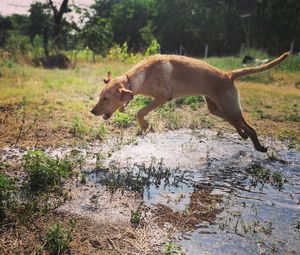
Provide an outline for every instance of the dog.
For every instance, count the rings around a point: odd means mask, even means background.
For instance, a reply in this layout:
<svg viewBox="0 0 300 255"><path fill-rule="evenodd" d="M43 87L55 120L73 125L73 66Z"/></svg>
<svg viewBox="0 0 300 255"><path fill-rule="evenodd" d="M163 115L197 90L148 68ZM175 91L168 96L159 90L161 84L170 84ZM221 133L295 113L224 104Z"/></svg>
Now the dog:
<svg viewBox="0 0 300 255"><path fill-rule="evenodd" d="M218 69L202 61L189 57L173 55L156 55L149 57L135 65L126 73L118 77L113 79L111 72L108 72L108 77L103 81L107 84L103 89L100 94L99 100L90 112L97 116L103 116L104 120L108 120L117 109L123 110L128 103L136 95L140 94L154 98L151 102L143 108L138 111L137 117L140 127L145 131L149 126L145 118L148 113L156 108L173 99L184 96L203 95L206 101L208 109L211 113L223 119L232 125L243 139L250 137L254 145L255 149L261 152L266 152L267 148L262 145L259 141L256 132L245 120L242 114L239 97L239 93L233 81L242 76L258 73L276 66L289 56L289 52L286 52L278 58L261 66L255 67L244 68L226 72Z"/></svg>

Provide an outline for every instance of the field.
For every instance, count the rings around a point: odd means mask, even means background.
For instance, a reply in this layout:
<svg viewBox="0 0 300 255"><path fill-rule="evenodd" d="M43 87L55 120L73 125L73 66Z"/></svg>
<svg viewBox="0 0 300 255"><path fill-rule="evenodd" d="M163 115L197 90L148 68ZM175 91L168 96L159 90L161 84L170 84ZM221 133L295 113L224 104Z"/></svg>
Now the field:
<svg viewBox="0 0 300 255"><path fill-rule="evenodd" d="M19 65L9 61L2 64L1 87L0 101L1 105L0 118L1 122L0 141L1 146L17 145L22 146L51 145L60 146L64 144L72 145L88 141L103 139L113 133L126 133L135 134L139 131L134 117L138 109L150 101L140 96L130 104L125 114L118 113L111 121L105 122L101 119L93 117L89 112L97 100L97 96L104 85L103 80L110 69L115 77L126 71L133 65L109 60L97 64L79 63L72 70L47 70L24 65ZM290 63L285 63L283 66L274 70L254 76L247 77L237 82L246 119L256 128L259 134L281 139L288 139L297 146L299 142L299 99L300 73L294 70L290 71L284 69ZM202 98L192 97L169 103L149 116L152 127L157 131L167 129L190 128L200 128L205 126L226 128L231 131L231 127L227 124L209 114ZM228 70L239 67L240 59L236 58L215 59L211 58L208 62L224 70Z"/></svg>
<svg viewBox="0 0 300 255"><path fill-rule="evenodd" d="M219 209L219 204L224 203L223 195L213 193L215 186L191 182L185 183L173 164L181 155L168 162L169 152L160 151L159 147L152 151L156 158L155 163L141 160L138 175L129 163L137 152L129 146L140 146L140 158L151 152L145 149L151 147L152 140L166 140L166 151L176 139L187 139L179 146L188 146L188 155L203 155L205 169L215 166L214 159L219 159L221 149L214 149L203 152L198 148L230 144L233 153L222 159L227 170L235 163L239 170L252 182L265 184L280 194L286 175L276 170L286 168L291 174L299 157L300 141L300 65L299 56L293 56L278 68L257 75L246 77L236 82L240 95L245 118L256 130L260 138L275 146L266 157L252 151L252 143L240 144L235 148L235 142L227 141L227 136L236 141L235 130L227 123L209 113L202 97L187 97L169 102L148 116L151 128L146 134L142 133L135 118L137 110L149 102L149 98L138 96L128 105L124 113L117 112L108 122L89 113L97 100L108 70L116 77L132 67L134 61L120 61L109 59L98 59L95 64L82 60L68 70L48 70L14 62L8 59L0 61L0 221L0 254L7 254L64 254L126 254L184 254L177 242L175 233L191 231L197 225L204 222L214 222L226 209ZM176 210L171 210L167 205L174 198L162 196L154 209L144 201L146 186L149 192L162 182L167 186L166 177L184 184L186 194L171 192L176 194ZM239 213L242 207L226 214L230 219L223 227L235 233L267 235L271 228L266 221L245 222ZM241 58L228 57L224 58L208 58L207 62L224 70L229 70L241 67ZM275 254L283 249L277 239L265 241L264 249ZM237 154L251 161L250 168L233 160ZM300 199L298 190L294 190L292 180L285 189L295 196L295 200ZM289 154L278 158L283 150L297 154L288 164ZM179 204L187 198L190 193L190 204L179 210ZM295 231L299 231L300 214L295 214L294 224L298 224ZM101 189L93 181L94 175L100 179ZM158 162L166 158L167 169ZM80 207L89 202L89 209L85 211ZM122 160L111 167L113 159ZM294 181L295 187L299 184L296 177ZM193 169L204 165L194 164ZM292 244L291 249L291 254L296 245ZM131 167L122 165L126 161ZM232 226L228 222L237 220ZM165 228L159 228L163 224L167 224ZM197 147L193 142L197 139ZM223 170L229 175L234 174Z"/></svg>

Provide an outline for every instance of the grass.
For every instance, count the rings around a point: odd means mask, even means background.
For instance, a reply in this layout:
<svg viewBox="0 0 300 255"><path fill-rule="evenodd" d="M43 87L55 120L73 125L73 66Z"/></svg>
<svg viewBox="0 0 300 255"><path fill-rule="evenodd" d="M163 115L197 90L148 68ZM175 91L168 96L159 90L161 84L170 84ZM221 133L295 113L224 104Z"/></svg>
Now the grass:
<svg viewBox="0 0 300 255"><path fill-rule="evenodd" d="M105 59L95 64L82 61L77 63L75 68L67 70L47 70L24 65L19 65L12 61L0 61L3 67L0 77L1 90L0 99L0 122L2 126L0 132L0 146L14 145L25 146L41 146L85 143L96 139L102 141L108 138L110 134L124 130L129 134L135 135L137 129L136 112L150 101L150 97L138 96L127 106L125 113L117 113L107 122L88 113L97 100L97 96L104 85L102 80L110 69L115 77L129 69L134 64ZM237 86L240 90L241 104L244 110L246 119L253 125L259 134L284 139L290 139L296 148L300 143L299 118L300 86L300 73L296 71L299 64L299 55L289 58L283 65L270 71L243 79L236 82ZM151 126L157 131L167 129L212 127L233 130L230 126L208 113L202 97L186 97L169 102L147 116ZM241 67L241 58L233 57L209 58L207 62L224 70L229 70Z"/></svg>
<svg viewBox="0 0 300 255"><path fill-rule="evenodd" d="M171 243L166 243L164 247L163 246L162 254L165 255L183 255L185 254L181 252L178 247L174 243L170 242Z"/></svg>
<svg viewBox="0 0 300 255"><path fill-rule="evenodd" d="M72 233L75 227L75 222L74 220L70 220L68 229L67 227L66 229L63 224L59 223L53 225L48 227L46 231L45 242L44 247L49 253L54 255L57 254L64 254L64 252L68 250L70 243L72 240Z"/></svg>
<svg viewBox="0 0 300 255"><path fill-rule="evenodd" d="M72 173L73 167L72 162L67 159L63 159L53 158L49 157L48 155L41 151L30 151L24 155L23 160L23 166L25 171L28 175L27 180L29 188L33 191L38 192L44 191L55 190L59 187L63 179L69 178Z"/></svg>

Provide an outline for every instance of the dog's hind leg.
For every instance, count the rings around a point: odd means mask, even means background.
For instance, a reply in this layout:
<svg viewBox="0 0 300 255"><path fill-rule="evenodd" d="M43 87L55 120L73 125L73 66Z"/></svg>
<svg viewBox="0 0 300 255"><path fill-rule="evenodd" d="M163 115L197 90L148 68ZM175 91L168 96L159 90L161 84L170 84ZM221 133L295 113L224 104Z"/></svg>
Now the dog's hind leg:
<svg viewBox="0 0 300 255"><path fill-rule="evenodd" d="M138 111L137 116L139 123L142 129L145 130L149 127L149 125L148 123L144 118L149 112L160 106L166 102L168 101L168 99L162 98L154 98L150 103L143 108Z"/></svg>
<svg viewBox="0 0 300 255"><path fill-rule="evenodd" d="M218 107L217 104L212 101L209 97L205 96L205 97L207 104L208 110L213 114L225 120L226 121L228 121L221 112ZM247 139L248 137L248 135L235 123L233 123L229 121L235 128L238 133L243 139Z"/></svg>
<svg viewBox="0 0 300 255"><path fill-rule="evenodd" d="M249 136L252 141L254 145L255 149L261 152L265 152L268 150L264 146L260 144L256 131L246 122L241 112L240 112L233 115L228 116L224 117L234 126L237 126L244 130L244 131L248 137Z"/></svg>

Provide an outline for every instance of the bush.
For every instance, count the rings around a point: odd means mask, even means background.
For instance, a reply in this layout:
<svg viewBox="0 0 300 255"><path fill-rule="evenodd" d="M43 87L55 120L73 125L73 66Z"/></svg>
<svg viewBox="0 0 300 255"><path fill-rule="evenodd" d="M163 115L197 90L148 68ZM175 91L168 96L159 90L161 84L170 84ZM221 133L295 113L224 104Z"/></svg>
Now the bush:
<svg viewBox="0 0 300 255"><path fill-rule="evenodd" d="M45 243L45 247L47 251L51 254L61 254L65 252L69 247L69 245L72 240L72 233L75 227L75 222L74 220L70 220L69 227L67 230L63 225L59 223L49 227L48 228L46 232Z"/></svg>
<svg viewBox="0 0 300 255"><path fill-rule="evenodd" d="M23 156L23 166L25 170L28 174L27 179L27 183L30 189L34 191L48 191L57 190L62 179L67 179L71 174L72 168L72 164L69 160L65 159L52 158L48 156L42 151L36 150L38 151L30 151Z"/></svg>
<svg viewBox="0 0 300 255"><path fill-rule="evenodd" d="M133 63L137 62L143 58L143 55L141 54L137 54L129 53L128 51L128 47L127 42L124 42L122 46L116 44L109 50L108 57L110 59L120 61L129 63Z"/></svg>
<svg viewBox="0 0 300 255"><path fill-rule="evenodd" d="M145 56L148 56L160 53L160 44L156 41L158 40L154 39L151 42L151 43L147 49L145 53Z"/></svg>

